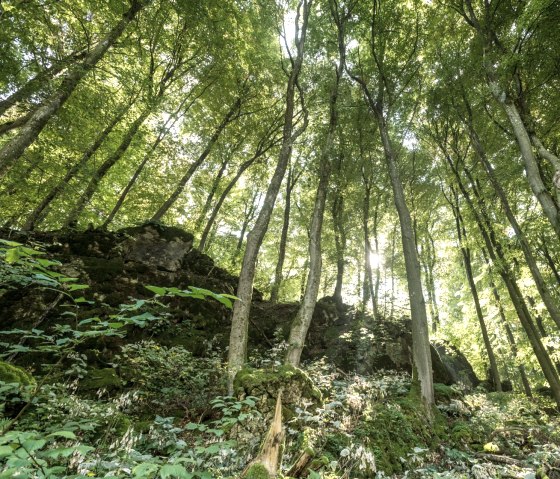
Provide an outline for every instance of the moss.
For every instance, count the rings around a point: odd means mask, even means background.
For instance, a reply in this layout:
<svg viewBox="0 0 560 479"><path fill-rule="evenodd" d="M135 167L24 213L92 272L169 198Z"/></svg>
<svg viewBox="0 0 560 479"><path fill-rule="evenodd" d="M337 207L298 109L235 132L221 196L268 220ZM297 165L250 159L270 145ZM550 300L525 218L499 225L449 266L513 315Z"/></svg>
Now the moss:
<svg viewBox="0 0 560 479"><path fill-rule="evenodd" d="M234 389L237 393L255 396L261 396L268 393L272 398L281 387L284 391L283 399L286 403L293 402L301 397L311 399L318 404L322 402L322 394L314 385L310 378L302 370L287 365L283 365L277 370L262 370L250 368L243 368L236 376L234 382Z"/></svg>
<svg viewBox="0 0 560 479"><path fill-rule="evenodd" d="M424 407L420 401L410 396L392 403L375 405L369 416L360 425L356 431L356 437L369 445L375 456L378 469L389 475L399 473L406 467L401 458L406 459L415 447L428 448L438 443L444 434L446 425L443 417L434 409L433 414L433 420L429 421Z"/></svg>
<svg viewBox="0 0 560 479"><path fill-rule="evenodd" d="M441 383L434 383L434 390L435 398L436 402L448 402L453 399L458 399L462 397L462 394L456 389L451 386L446 385Z"/></svg>
<svg viewBox="0 0 560 479"><path fill-rule="evenodd" d="M23 386L31 385L35 385L36 383L34 379L28 372L21 368L0 360L0 381L7 383L18 383Z"/></svg>
<svg viewBox="0 0 560 479"><path fill-rule="evenodd" d="M245 475L245 479L269 479L270 475L267 469L261 464L257 463L250 466Z"/></svg>
<svg viewBox="0 0 560 479"><path fill-rule="evenodd" d="M454 442L459 444L470 443L473 441L473 436L472 425L464 421L458 421L453 427L450 434L451 437Z"/></svg>
<svg viewBox="0 0 560 479"><path fill-rule="evenodd" d="M79 386L80 390L87 391L101 389L105 389L109 390L120 389L122 386L122 381L113 368L105 368L103 369L96 369L89 371L86 377L80 381Z"/></svg>
<svg viewBox="0 0 560 479"><path fill-rule="evenodd" d="M132 236L136 237L141 234L147 229L156 230L160 238L170 242L179 240L185 242L191 242L194 240L194 236L190 233L176 227L167 226L157 222L149 222L142 225L135 227L126 228L120 231Z"/></svg>

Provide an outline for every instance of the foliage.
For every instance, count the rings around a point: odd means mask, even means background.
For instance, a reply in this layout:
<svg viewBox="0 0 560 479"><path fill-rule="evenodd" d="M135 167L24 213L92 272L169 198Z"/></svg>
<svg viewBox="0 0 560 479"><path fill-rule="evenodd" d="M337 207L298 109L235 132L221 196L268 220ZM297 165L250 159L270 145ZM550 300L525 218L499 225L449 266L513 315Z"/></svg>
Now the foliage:
<svg viewBox="0 0 560 479"><path fill-rule="evenodd" d="M179 346L167 348L159 345L153 341L144 341L123 346L113 362L120 373L120 377L138 392L140 396L135 406L140 410L152 408L165 415L174 415L194 420L207 412L207 406L211 399L223 393L225 389L225 373L223 369L221 358L217 353L213 356L202 358L193 357L192 353Z"/></svg>

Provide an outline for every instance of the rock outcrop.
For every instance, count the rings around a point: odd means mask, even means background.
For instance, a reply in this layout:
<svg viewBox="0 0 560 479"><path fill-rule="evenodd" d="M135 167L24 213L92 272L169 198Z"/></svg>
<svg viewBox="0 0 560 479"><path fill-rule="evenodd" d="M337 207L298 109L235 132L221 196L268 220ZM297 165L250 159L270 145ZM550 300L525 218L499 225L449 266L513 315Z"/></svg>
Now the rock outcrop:
<svg viewBox="0 0 560 479"><path fill-rule="evenodd" d="M220 293L235 293L237 278L215 264L211 258L193 248L193 235L180 229L150 223L113 232L93 230L84 232L65 231L30 234L0 230L0 236L24 243L35 241L45 243L48 254L62 263L59 271L91 286L83 293L96 304L80 307L81 317L110 315L115 308L133 298L145 299L154 295L145 286L153 285L185 289L192 285ZM328 297L318 301L303 353L302 360L325 359L342 370L364 374L381 369L410 371L412 340L409 319L380 319L376 320L348 306L339 307ZM229 339L230 311L216 302L175 298L170 300L167 320L154 331L148 332L151 338L167 346L183 346L196 355L204 355L209 343L225 351ZM9 289L0 296L3 330L10 327L47 329L54 324L59 323L67 298L51 290L37 287ZM297 312L298 304L273 304L262 299L262 294L255 290L250 321L250 351L268 351L282 338L287 338L291 322ZM478 380L466 358L449 344L437 343L432 349L435 381L447 384L462 382L469 386L476 386ZM99 353L89 355L90 360L99 362L96 367L104 368L110 356L117 351L122 341L105 342ZM137 341L147 336L139 329L128 335L126 341Z"/></svg>

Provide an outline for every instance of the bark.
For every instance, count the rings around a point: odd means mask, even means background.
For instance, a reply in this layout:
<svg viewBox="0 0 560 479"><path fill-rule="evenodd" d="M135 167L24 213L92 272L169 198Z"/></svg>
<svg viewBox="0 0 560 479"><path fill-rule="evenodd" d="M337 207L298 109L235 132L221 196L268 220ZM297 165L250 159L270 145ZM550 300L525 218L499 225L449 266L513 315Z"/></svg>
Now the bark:
<svg viewBox="0 0 560 479"><path fill-rule="evenodd" d="M371 197L371 185L362 170L362 177L364 185L364 197L362 211L362 221L364 237L364 278L362 288L362 308L365 310L370 299L371 298L374 317L378 317L377 303L374 292L373 276L372 272L371 259L372 251L369 234L370 199Z"/></svg>
<svg viewBox="0 0 560 479"><path fill-rule="evenodd" d="M538 165L533 151L530 137L516 107L512 102L506 100L501 103L510 121L520 149L524 162L527 179L534 194L541 206L545 214L556 234L560 239L560 214L553 198L547 189L541 177Z"/></svg>
<svg viewBox="0 0 560 479"><path fill-rule="evenodd" d="M492 276L491 265L488 255L484 247L482 250L484 260L488 271L489 283L494 299L498 308L500 323L506 332L506 336L512 355L513 359L517 364L518 352L517 344L512 330L506 317L500 294ZM520 377L523 389L527 397L532 397L532 391L526 373L525 369L523 364L518 364L517 367Z"/></svg>
<svg viewBox="0 0 560 479"><path fill-rule="evenodd" d="M422 289L421 270L417 254L416 243L413 231L411 216L406 202L393 148L390 139L387 125L381 109L375 110L387 165L393 191L394 199L400 222L402 242L410 301L413 343L413 358L417 378L420 382L421 396L428 407L434 405L433 378L426 308Z"/></svg>
<svg viewBox="0 0 560 479"><path fill-rule="evenodd" d="M426 234L427 237L424 242L423 252L425 257L422 262L422 266L424 271L426 287L428 295L428 300L430 311L430 315L432 322L432 332L436 333L439 326L439 310L437 300L435 281L433 273L435 265L435 247L433 238L428 230Z"/></svg>
<svg viewBox="0 0 560 479"><path fill-rule="evenodd" d="M4 176L9 168L19 159L29 145L35 141L47 123L53 116L65 103L84 77L102 58L108 49L116 42L130 22L134 19L137 14L148 2L147 0L133 0L129 9L116 26L89 52L81 63L71 68L63 78L60 86L55 93L45 100L43 104L35 110L26 123L15 136L0 149L0 179Z"/></svg>
<svg viewBox="0 0 560 479"><path fill-rule="evenodd" d="M243 221L235 252L235 257L237 257L241 251L245 237L245 234L251 222L254 218L257 208L257 204L260 199L261 195L258 190L255 190L250 200L246 203L243 217Z"/></svg>
<svg viewBox="0 0 560 479"><path fill-rule="evenodd" d="M295 174L292 168L289 168L286 186L286 192L283 222L278 251L278 258L276 266L274 280L271 289L271 294L270 299L271 303L275 303L278 301L278 297L281 284L283 280L283 267L285 258L291 211L291 197L292 191L301 173Z"/></svg>
<svg viewBox="0 0 560 479"><path fill-rule="evenodd" d="M521 324L527 336L545 377L549 384L555 400L560 408L560 380L553 364L542 342L517 283L509 267L501 245L496 238L492 223L486 211L486 206L481 197L474 192L478 200L476 205L464 184L457 168L449 156L444 146L439 145L447 161L450 166L462 195L466 202L477 225L491 259L493 263L499 265L499 273L504 283Z"/></svg>
<svg viewBox="0 0 560 479"><path fill-rule="evenodd" d="M228 157L221 163L220 168L217 174L213 180L210 190L207 196L201 212L195 222L194 230L199 231L211 207L212 203L222 179L225 172L229 163L230 158Z"/></svg>
<svg viewBox="0 0 560 479"><path fill-rule="evenodd" d="M554 200L544 184L533 149L533 143L542 157L550 161L558 172L560 161L545 148L535 134L531 139L531 126L532 120L527 111L521 112L515 102L504 88L500 86L496 72L496 63L509 53L499 39L497 33L492 24L495 14L490 7L490 2L485 2L482 17L478 17L474 10L470 0L462 0L457 9L470 26L476 31L483 45L483 62L488 86L490 91L507 116L513 130L524 164L528 182L544 213L558 237L560 237L560 213ZM519 69L515 69L511 79L512 83L517 86L519 96L518 100L522 105L524 101L521 89L521 81ZM520 114L525 113L525 119Z"/></svg>
<svg viewBox="0 0 560 479"><path fill-rule="evenodd" d="M510 206L505 192L497 179L493 168L487 157L479 137L474 128L471 121L467 121L467 125L471 139L478 157L485 169L491 183L500 200L503 209L520 245L526 261L538 291L551 317L560 330L560 310L554 298L553 298L541 273L528 241L517 220Z"/></svg>
<svg viewBox="0 0 560 479"><path fill-rule="evenodd" d="M224 202L228 195L235 186L237 182L246 170L261 158L272 148L277 144L277 139L275 138L276 128L275 123L273 122L259 141L252 157L241 164L235 175L230 181L220 196L213 209L203 232L198 247L199 250L204 251L207 247L207 239L210 231Z"/></svg>
<svg viewBox="0 0 560 479"><path fill-rule="evenodd" d="M186 109L181 113L186 103L188 95L180 104L177 110L168 119L164 124L156 139L145 154L141 162L136 169L126 186L121 193L115 205L103 223L101 227L106 228L113 220L117 213L118 213L130 191L134 186L149 160L152 158L153 154L160 144L169 133L176 123L190 108L194 102L194 100L190 102ZM198 95L195 100L199 97Z"/></svg>
<svg viewBox="0 0 560 479"><path fill-rule="evenodd" d="M12 130L16 129L22 126L28 122L34 112L32 110L31 112L24 114L13 120L8 121L0 124L0 136L5 134Z"/></svg>
<svg viewBox="0 0 560 479"><path fill-rule="evenodd" d="M165 202L161 206L152 217L150 221L161 221L162 218L175 203L183 191L186 185L194 173L198 168L206 159L222 133L230 123L239 117L241 107L243 98L240 94L236 99L220 123L214 131L204 149L197 159L189 167L181 179L173 192Z"/></svg>
<svg viewBox="0 0 560 479"><path fill-rule="evenodd" d="M501 382L497 363L484 318L480 302L472 268L471 252L467 244L466 230L459 207L458 197L454 191L455 202L452 206L453 213L455 217L456 230L466 275L469 286L475 307L476 314L480 327L486 351L490 365L491 377L490 379L498 392L502 391Z"/></svg>
<svg viewBox="0 0 560 479"><path fill-rule="evenodd" d="M76 52L56 62L51 66L38 73L32 78L27 81L27 82L4 99L0 101L0 117L14 105L26 99L38 91L42 89L45 83L48 82L68 67L73 62L83 59L87 53L84 52Z"/></svg>
<svg viewBox="0 0 560 479"><path fill-rule="evenodd" d="M347 240L344 222L344 199L338 188L334 191L334 195L331 211L333 221L336 256L336 265L337 269L335 286L333 296L333 298L338 309L341 309L343 304L342 293L345 265L345 256Z"/></svg>
<svg viewBox="0 0 560 479"><path fill-rule="evenodd" d="M311 4L312 0L300 0L297 10L295 23L296 27L295 40L297 54L291 56L291 68L289 72L286 93L286 103L282 140L277 164L266 193L265 199L255 224L248 237L236 294L241 299L234 303L228 358L228 391L232 393L235 374L241 369L246 360L249 316L257 257L268 226L277 196L291 156L293 143L307 126L307 115L304 110L304 124L294 132L295 92L299 89L298 80L303 61L304 46Z"/></svg>
<svg viewBox="0 0 560 479"><path fill-rule="evenodd" d="M52 203L64 190L66 186L87 163L90 159L99 149L105 140L113 130L117 124L121 121L129 110L133 103L131 102L115 116L107 126L97 137L92 145L84 152L79 161L74 164L66 173L64 177L55 185L37 206L27 219L23 228L25 230L32 230L45 219Z"/></svg>
<svg viewBox="0 0 560 479"><path fill-rule="evenodd" d="M304 295L297 313L291 325L285 363L297 367L299 366L302 351L305 343L305 339L311 322L317 299L320 284L322 268L322 254L321 241L324 213L331 171L330 164L338 118L337 111L337 103L340 79L342 75L344 66L344 59L341 54L335 73L335 80L331 90L329 104L329 126L320 158L319 173L319 182L317 188L311 222L309 238L309 272ZM343 41L343 32L339 32L339 43ZM342 44L339 52L344 52Z"/></svg>
<svg viewBox="0 0 560 479"><path fill-rule="evenodd" d="M543 255L550 270L553 274L557 284L560 286L560 273L557 267L557 262L553 258L547 246L547 240L543 237L541 237L540 245L540 249Z"/></svg>
<svg viewBox="0 0 560 479"><path fill-rule="evenodd" d="M276 477L280 460L281 449L284 441L285 433L283 428L282 415L282 389L279 389L275 408L275 412L270 426L260 451L256 458L250 464L241 475L241 478L245 478L253 465L262 465L268 472L271 477Z"/></svg>
<svg viewBox="0 0 560 479"><path fill-rule="evenodd" d="M389 96L389 104L392 96L388 89L387 73L384 63L385 52L378 52L375 23L377 13L373 14L371 28L371 50L378 75L378 89L376 98L373 97L367 84L362 78L347 70L351 77L360 87L373 118L377 124L383 148L385 161L389 174L393 194L393 198L399 219L410 303L412 325L414 377L419 381L421 397L426 407L426 412L431 418L431 408L434 404L433 377L426 306L422 289L421 270L417 252L416 243L410 211L405 198L403 186L397 164L397 157L390 138L385 109L384 98ZM414 46L411 54L415 53Z"/></svg>
<svg viewBox="0 0 560 479"><path fill-rule="evenodd" d="M116 150L106 159L94 173L86 188L77 200L75 205L67 217L64 224L65 227L76 223L79 217L89 203L96 192L100 183L115 163L121 159L128 149L134 137L151 112L151 108L148 107L135 119L128 129Z"/></svg>

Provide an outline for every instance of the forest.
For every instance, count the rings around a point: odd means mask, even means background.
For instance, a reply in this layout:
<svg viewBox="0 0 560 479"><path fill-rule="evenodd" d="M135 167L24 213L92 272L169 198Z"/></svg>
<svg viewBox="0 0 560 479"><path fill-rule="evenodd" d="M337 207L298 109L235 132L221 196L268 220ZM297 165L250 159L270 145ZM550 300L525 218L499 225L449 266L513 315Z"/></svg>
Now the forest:
<svg viewBox="0 0 560 479"><path fill-rule="evenodd" d="M285 479L416 478L560 479L560 0L0 0L0 478Z"/></svg>

